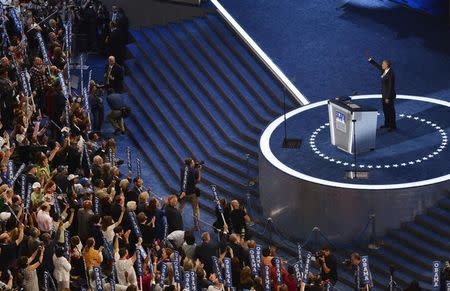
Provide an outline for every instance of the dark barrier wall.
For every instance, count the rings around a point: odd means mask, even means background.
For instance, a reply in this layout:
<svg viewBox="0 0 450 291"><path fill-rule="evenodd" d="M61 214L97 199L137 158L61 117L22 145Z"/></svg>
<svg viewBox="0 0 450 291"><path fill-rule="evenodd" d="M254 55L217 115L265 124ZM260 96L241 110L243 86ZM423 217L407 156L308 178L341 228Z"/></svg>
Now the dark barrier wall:
<svg viewBox="0 0 450 291"><path fill-rule="evenodd" d="M197 16L203 16L207 11L206 9L195 6L173 3L168 1L144 0L102 0L107 6L110 12L112 4L116 4L124 9L130 21L130 25L135 28L141 26L150 26L160 24L165 24L170 22L188 19Z"/></svg>
<svg viewBox="0 0 450 291"><path fill-rule="evenodd" d="M348 241L356 238L367 224L370 214L376 214L376 229L377 235L382 235L390 228L397 228L404 222L413 220L415 216L423 213L437 201L447 196L450 185L450 181L414 188L387 190L357 190L327 186L310 182L290 175L280 170L267 161L264 155L259 154L259 170L260 198L265 217L271 217L275 226L290 237L302 240L310 234L313 227L319 227L328 238L334 241Z"/></svg>

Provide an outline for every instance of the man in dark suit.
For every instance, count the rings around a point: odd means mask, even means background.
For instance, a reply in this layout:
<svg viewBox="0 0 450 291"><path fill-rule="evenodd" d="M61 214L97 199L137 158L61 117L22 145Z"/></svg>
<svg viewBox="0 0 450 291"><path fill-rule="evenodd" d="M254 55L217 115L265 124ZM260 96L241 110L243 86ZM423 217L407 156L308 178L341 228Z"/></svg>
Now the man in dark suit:
<svg viewBox="0 0 450 291"><path fill-rule="evenodd" d="M168 204L164 209L167 221L168 227L168 234L169 234L174 231L179 230L183 230L184 226L183 223L183 219L181 213L177 208L178 200L176 196L175 195L171 195L168 199Z"/></svg>
<svg viewBox="0 0 450 291"><path fill-rule="evenodd" d="M382 96L383 110L385 121L384 125L380 128L388 128L389 133L390 132L396 129L396 124L395 101L396 97L395 84L395 76L394 72L391 67L391 62L388 60L384 60L380 66L373 58L369 57L368 61L378 69L381 71Z"/></svg>
<svg viewBox="0 0 450 291"><path fill-rule="evenodd" d="M218 256L218 246L211 241L210 235L208 232L204 232L201 236L202 242L203 243L197 246L196 247L194 253L194 260L199 259L200 262L204 265L204 269L208 276L212 273L213 273L213 265L211 257L214 256Z"/></svg>
<svg viewBox="0 0 450 291"><path fill-rule="evenodd" d="M120 65L116 63L116 60L114 56L110 56L108 59L108 63L105 69L105 75L104 73L106 87L108 91L109 94L114 93L119 93L123 92L123 81L124 73L123 69Z"/></svg>

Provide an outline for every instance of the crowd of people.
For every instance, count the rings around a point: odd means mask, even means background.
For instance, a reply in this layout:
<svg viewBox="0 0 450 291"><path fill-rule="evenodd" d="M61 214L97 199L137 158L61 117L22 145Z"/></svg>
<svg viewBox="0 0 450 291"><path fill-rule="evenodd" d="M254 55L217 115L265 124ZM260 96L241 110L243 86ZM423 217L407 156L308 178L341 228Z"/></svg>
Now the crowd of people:
<svg viewBox="0 0 450 291"><path fill-rule="evenodd" d="M338 264L329 246L325 246L315 257L315 263L321 274L312 275L307 261L300 259L291 264L280 259L275 246L260 246L253 240L248 228L251 218L239 201L216 197L216 220L213 225L201 228L199 206L202 163L188 157L180 172L180 191L175 195L159 197L146 188L138 163L133 173L129 154L125 163L116 157L116 140L103 134L103 93L107 93L111 111L107 116L116 134L125 132L124 117L128 114L122 98L125 50L128 32L128 20L122 9L114 5L111 12L98 0L76 1L21 2L5 0L0 7L1 52L0 69L0 283L0 290L182 290L259 290L293 291L301 289L320 290L334 285L338 280ZM85 50L108 55L103 86L92 80L78 92L71 90L71 60L82 46L82 39L76 35L84 35L87 40ZM186 202L192 205L194 226L188 229L182 215ZM353 253L350 264L357 271L362 258ZM363 281L358 281L355 291L369 286ZM76 39L75 49L70 43Z"/></svg>

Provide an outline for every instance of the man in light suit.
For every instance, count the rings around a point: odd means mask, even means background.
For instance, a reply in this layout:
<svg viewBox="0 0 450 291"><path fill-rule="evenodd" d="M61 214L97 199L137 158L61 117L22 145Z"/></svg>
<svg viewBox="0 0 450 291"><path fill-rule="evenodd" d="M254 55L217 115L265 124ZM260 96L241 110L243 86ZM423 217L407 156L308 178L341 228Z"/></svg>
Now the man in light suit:
<svg viewBox="0 0 450 291"><path fill-rule="evenodd" d="M387 128L389 132L393 131L397 128L396 125L395 100L396 99L395 82L395 76L394 72L391 67L391 62L388 60L384 60L380 66L372 57L369 57L368 61L378 69L381 71L382 97L383 111L385 119L385 124L380 128Z"/></svg>

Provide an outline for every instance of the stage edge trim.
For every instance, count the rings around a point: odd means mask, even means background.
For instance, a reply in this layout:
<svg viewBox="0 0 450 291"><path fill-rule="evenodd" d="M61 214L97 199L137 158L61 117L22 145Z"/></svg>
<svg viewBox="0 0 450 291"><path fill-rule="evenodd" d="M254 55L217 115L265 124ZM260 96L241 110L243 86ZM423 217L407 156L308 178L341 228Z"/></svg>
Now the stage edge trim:
<svg viewBox="0 0 450 291"><path fill-rule="evenodd" d="M353 189L372 190L400 189L417 187L439 183L450 180L450 174L445 175L431 179L424 180L415 182L394 184L375 185L365 184L358 184L340 183L318 178L298 172L287 166L277 159L270 148L270 138L275 130L284 120L284 116L280 116L270 124L263 133L260 140L260 146L261 152L267 160L267 161L280 170L290 175L310 182L327 186ZM407 95L398 95L397 99L409 100L432 103L450 108L450 102L438 99L427 97L423 97ZM291 111L286 114L286 119L305 111L327 104L328 100L322 101L310 104ZM352 99L356 100L382 98L380 94L368 95L352 96Z"/></svg>

